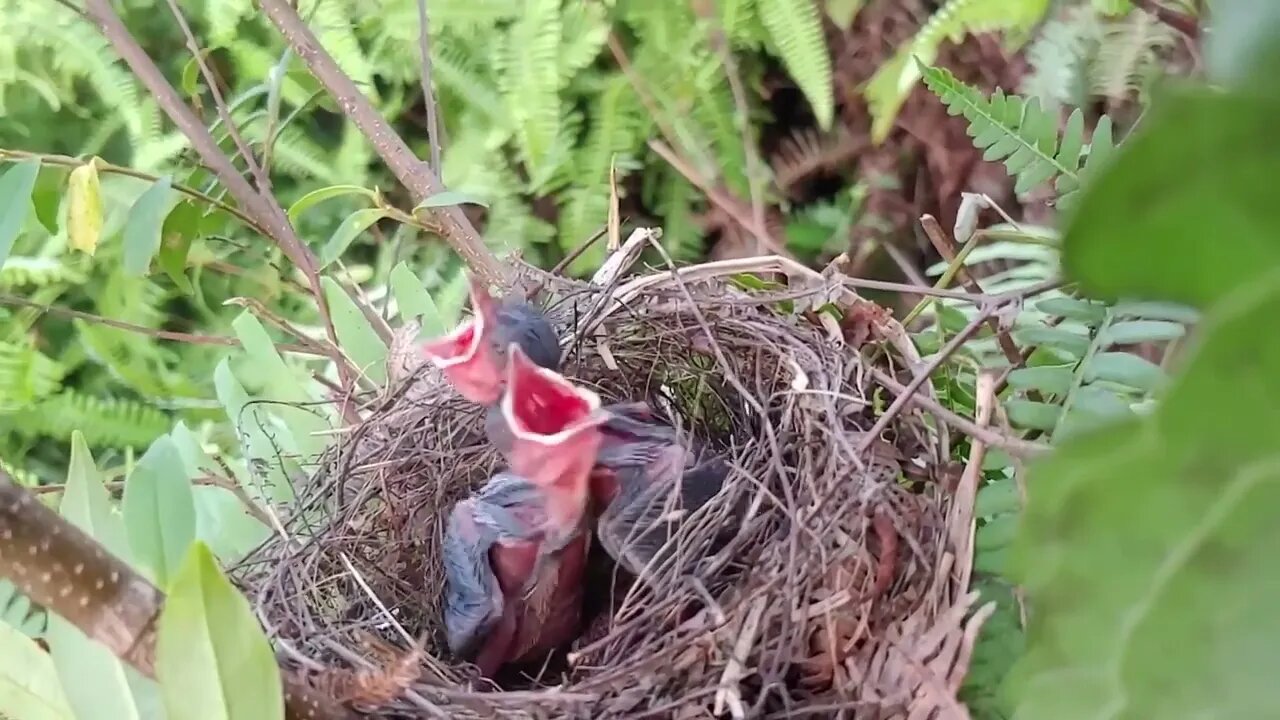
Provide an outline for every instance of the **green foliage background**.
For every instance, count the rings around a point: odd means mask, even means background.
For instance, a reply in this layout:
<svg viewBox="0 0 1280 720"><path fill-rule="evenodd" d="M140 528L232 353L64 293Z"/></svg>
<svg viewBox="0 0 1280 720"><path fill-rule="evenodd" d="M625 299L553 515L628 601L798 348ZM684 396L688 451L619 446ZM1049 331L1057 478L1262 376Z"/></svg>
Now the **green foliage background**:
<svg viewBox="0 0 1280 720"><path fill-rule="evenodd" d="M1048 188L1063 216L1058 228L1011 222L958 234L962 260L924 269L943 288L960 265L1009 264L982 281L986 293L1015 291L1063 274L1066 281L1004 321L1028 358L1008 374L1000 405L1011 433L1058 448L1028 469L997 450L988 455L979 492L975 586L998 606L979 643L964 698L977 718L1274 716L1280 707L1267 679L1224 658L1247 658L1246 668L1275 666L1277 632L1265 621L1276 600L1267 550L1276 538L1270 407L1280 354L1261 328L1276 310L1275 202L1264 192L1280 161L1270 150L1277 96L1264 48L1266 9L1243 2L1224 12L1209 69L1231 94L1163 84L1173 31L1122 1L952 0L931 4L928 18L862 88L876 141L888 135L908 95L921 84L962 121L988 161L1003 163L1021 196ZM230 207L222 190L98 33L59 4L0 0L0 393L0 464L23 485L65 484L48 502L173 595L161 629L161 683L150 683L0 582L0 710L23 717L83 717L87 708L116 707L122 717L182 716L182 698L272 678L269 644L215 561L238 558L271 530L249 509L289 502L304 458L324 448L333 413L255 401L322 401L333 364L280 351L281 326L318 342L325 336L299 274ZM773 185L768 166L750 159L771 120L762 90L769 73L783 73L806 100L812 124L825 131L839 121L823 22L849 26L862 1L740 0L707 5L621 0L437 0L430 3L433 72L446 138L442 179L482 225L488 245L550 267L603 226L612 174L681 262L704 258L706 194L646 146L662 135L707 183L782 210L790 250L814 263L834 255L829 240L857 221L861 177L798 207ZM425 230L402 222L411 202L249 0L206 0L183 8L223 79L236 125L268 155L274 190L301 234L329 264L324 282L343 351L383 383L390 323L414 318L435 329L453 322L464 298L457 260ZM413 0L309 0L297 6L326 48L422 157L430 157L421 92L417 8ZM126 24L197 108L208 111L208 94L163 1L117 2ZM991 30L1031 64L1019 87L987 93L935 64L944 43ZM972 417L978 372L1008 367L992 332L980 331L933 378L950 410ZM71 248L68 171L98 156L104 229L92 254ZM936 352L975 315L972 303L942 299L914 308L912 331L922 353ZM241 709L224 708L230 717L272 717L280 687L266 681ZM743 117L728 78L728 56L748 91ZM598 245L568 267L587 275L602 259ZM189 673L191 637L209 650ZM37 704L22 708L5 687L21 687ZM157 332L181 333L188 343L157 339ZM1134 348L1159 346L1158 362ZM1130 132L1134 100L1144 119ZM209 340L233 336L238 350Z"/></svg>

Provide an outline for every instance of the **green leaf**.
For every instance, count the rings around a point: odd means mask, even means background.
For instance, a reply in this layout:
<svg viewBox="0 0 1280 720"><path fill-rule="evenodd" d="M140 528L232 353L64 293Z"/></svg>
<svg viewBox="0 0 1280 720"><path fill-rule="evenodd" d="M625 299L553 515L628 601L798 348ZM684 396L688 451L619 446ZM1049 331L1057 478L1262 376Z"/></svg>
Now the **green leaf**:
<svg viewBox="0 0 1280 720"><path fill-rule="evenodd" d="M6 623L0 623L0 717L8 717L17 720L77 720L68 703L51 658L34 641Z"/></svg>
<svg viewBox="0 0 1280 720"><path fill-rule="evenodd" d="M421 332L431 336L442 334L446 329L435 302L421 280L408 268L407 264L402 261L390 271L389 282L392 293L395 298L402 320L415 319L421 324Z"/></svg>
<svg viewBox="0 0 1280 720"><path fill-rule="evenodd" d="M51 614L46 634L51 656L69 703L79 718L118 718L122 720L138 720L140 716L127 678L125 665L107 647L85 636L80 629L58 616Z"/></svg>
<svg viewBox="0 0 1280 720"><path fill-rule="evenodd" d="M1134 320L1115 323L1107 327L1103 333L1100 342L1104 346L1173 340L1183 336L1186 331L1185 326L1174 322L1151 320Z"/></svg>
<svg viewBox="0 0 1280 720"><path fill-rule="evenodd" d="M288 209L287 214L291 224L296 224L301 214L311 207L326 200L347 195L362 195L373 201L377 197L375 192L364 187L353 185L335 185L322 188L309 192L299 199Z"/></svg>
<svg viewBox="0 0 1280 720"><path fill-rule="evenodd" d="M257 398L270 404L264 410L283 419L285 428L272 432L288 434L281 444L299 454L310 457L323 451L329 445L324 433L332 428L324 405L312 406L322 398L315 383L303 384L292 367L286 364L263 326L253 314L245 310L231 324L249 360L265 382Z"/></svg>
<svg viewBox="0 0 1280 720"><path fill-rule="evenodd" d="M446 190L432 195L426 198L414 208L415 214L418 210L465 204L471 204L488 207L488 203L474 195L462 192Z"/></svg>
<svg viewBox="0 0 1280 720"><path fill-rule="evenodd" d="M977 495L974 513L977 518L988 518L1015 512L1020 508L1021 502L1016 484L1012 480L1004 479L988 483L981 487Z"/></svg>
<svg viewBox="0 0 1280 720"><path fill-rule="evenodd" d="M1056 405L1041 402L1017 399L1006 402L1006 409L1011 423L1022 428L1033 429L1049 432L1053 431L1057 425L1062 409Z"/></svg>
<svg viewBox="0 0 1280 720"><path fill-rule="evenodd" d="M386 211L378 208L364 208L356 211L346 217L319 252L318 259L321 269L340 258L354 240L369 227L379 220L388 216Z"/></svg>
<svg viewBox="0 0 1280 720"><path fill-rule="evenodd" d="M221 560L228 563L238 561L265 540L271 530L249 513L243 501L227 488L203 485L193 488L197 522L196 537L207 545Z"/></svg>
<svg viewBox="0 0 1280 720"><path fill-rule="evenodd" d="M1068 365L1022 368L1009 372L1008 381L1010 386L1020 390L1037 390L1045 394L1060 395L1066 394L1072 384L1074 376L1073 367Z"/></svg>
<svg viewBox="0 0 1280 720"><path fill-rule="evenodd" d="M162 228L167 215L173 208L177 195L172 189L170 176L165 176L156 180L134 203L129 212L123 232L124 238L123 265L127 275L144 276L148 274L152 258L161 247Z"/></svg>
<svg viewBox="0 0 1280 720"><path fill-rule="evenodd" d="M1280 5L1270 0L1234 0L1230 2L1214 2L1212 9L1212 32L1206 34L1204 53L1207 73L1215 82L1253 93L1264 92L1275 95L1280 86L1277 82L1277 74L1280 70L1280 44L1273 41L1280 31Z"/></svg>
<svg viewBox="0 0 1280 720"><path fill-rule="evenodd" d="M178 448L167 434L154 441L138 462L126 480L123 502L123 512L132 550L139 562L150 570L152 578L161 587L167 584L195 537L196 517L190 478Z"/></svg>
<svg viewBox="0 0 1280 720"><path fill-rule="evenodd" d="M1153 416L1110 425L1103 431L1076 435L1031 468L1028 484L1033 488L1013 562L1035 612L1030 649L1013 678L1020 704L1017 716L1061 720L1103 716L1179 720L1203 717L1259 718L1280 716L1273 668L1280 664L1280 615L1280 569L1273 554L1280 541L1274 510L1280 506L1280 458L1274 433L1280 422L1280 335L1262 331L1280 314L1279 278L1273 273L1227 298L1201 329L1200 343ZM1119 222L1114 235L1126 238L1128 229Z"/></svg>
<svg viewBox="0 0 1280 720"><path fill-rule="evenodd" d="M1087 353L1090 343L1089 338L1078 333L1060 328L1037 327L1014 331L1014 335L1020 344L1046 346L1061 350L1075 357L1082 357Z"/></svg>
<svg viewBox="0 0 1280 720"><path fill-rule="evenodd" d="M186 274L187 261L192 245L200 233L201 209L189 200L180 200L168 214L164 221L161 232L161 243L157 256L157 262L166 275L187 295L194 295L194 289Z"/></svg>
<svg viewBox="0 0 1280 720"><path fill-rule="evenodd" d="M758 12L786 69L808 100L820 128L826 130L830 128L834 118L834 95L830 55L822 29L821 17L813 0L758 0Z"/></svg>
<svg viewBox="0 0 1280 720"><path fill-rule="evenodd" d="M1097 326L1106 318L1106 308L1102 304L1074 298L1062 297L1039 301L1035 306L1037 310L1046 314L1080 322L1090 326Z"/></svg>
<svg viewBox="0 0 1280 720"><path fill-rule="evenodd" d="M1202 308L1280 265L1280 242L1275 241L1275 229L1280 223L1280 207L1271 191L1280 162L1280 149L1275 142L1275 121L1280 115L1280 99L1224 94L1216 90L1181 89L1153 104L1136 133L1127 139L1104 170L1094 177L1072 212L1064 235L1062 265L1067 278L1080 279L1082 291L1094 297L1173 301ZM1125 236L1116 237L1117 218L1124 218Z"/></svg>
<svg viewBox="0 0 1280 720"><path fill-rule="evenodd" d="M345 354L353 360L358 370L366 375L375 383L380 385L386 382L386 362L387 347L356 304L341 286L331 278L323 277L322 283L339 342Z"/></svg>
<svg viewBox="0 0 1280 720"><path fill-rule="evenodd" d="M58 511L72 523L92 537L114 555L127 561L132 559L121 515L116 513L106 489L100 472L80 430L72 430L70 447L71 451L66 484Z"/></svg>
<svg viewBox="0 0 1280 720"><path fill-rule="evenodd" d="M274 653L248 602L223 575L208 547L199 542L193 543L172 582L157 626L156 669L169 720L284 720L284 706L281 679Z"/></svg>
<svg viewBox="0 0 1280 720"><path fill-rule="evenodd" d="M1091 382L1101 380L1118 383L1144 391L1154 391L1162 385L1165 379L1165 374L1159 366L1139 356L1124 352L1105 352L1095 355L1086 370L1086 381Z"/></svg>
<svg viewBox="0 0 1280 720"><path fill-rule="evenodd" d="M41 165L40 158L32 158L14 164L0 176L0 267L7 260L15 240L20 233L32 208L32 196Z"/></svg>

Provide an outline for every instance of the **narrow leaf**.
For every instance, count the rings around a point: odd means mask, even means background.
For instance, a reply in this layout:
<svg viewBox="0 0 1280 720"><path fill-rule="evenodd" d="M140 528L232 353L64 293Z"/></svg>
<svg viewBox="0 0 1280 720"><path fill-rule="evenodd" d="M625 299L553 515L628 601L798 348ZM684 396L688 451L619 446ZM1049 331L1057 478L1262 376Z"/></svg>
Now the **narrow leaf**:
<svg viewBox="0 0 1280 720"><path fill-rule="evenodd" d="M1101 341L1104 346L1119 344L1134 344L1147 342L1164 341L1178 338L1185 334L1185 327L1178 323L1154 320L1135 320L1114 323L1104 331Z"/></svg>
<svg viewBox="0 0 1280 720"><path fill-rule="evenodd" d="M1006 402L1006 409L1011 423L1022 428L1051 431L1056 427L1061 411L1060 406L1040 402L1016 399Z"/></svg>
<svg viewBox="0 0 1280 720"><path fill-rule="evenodd" d="M1021 502L1015 482L1009 479L1002 479L985 485L980 489L977 495L974 513L978 518L987 518L1014 512L1019 509Z"/></svg>
<svg viewBox="0 0 1280 720"><path fill-rule="evenodd" d="M1036 390L1046 394L1063 395L1068 391L1072 383L1074 375L1071 365L1059 365L1024 368L1020 368L1011 372L1008 377L1008 384L1018 390Z"/></svg>
<svg viewBox="0 0 1280 720"><path fill-rule="evenodd" d="M123 514L131 548L140 564L150 569L154 581L162 587L167 584L195 536L196 518L190 478L179 450L169 436L165 435L153 442L129 475L124 489Z"/></svg>
<svg viewBox="0 0 1280 720"><path fill-rule="evenodd" d="M284 720L282 681L274 653L248 602L223 575L207 545L193 542L172 582L158 625L156 669L169 720Z"/></svg>
<svg viewBox="0 0 1280 720"><path fill-rule="evenodd" d="M1021 344L1030 345L1046 346L1064 351L1075 357L1081 357L1088 351L1089 343L1089 338L1062 328L1038 327L1015 331L1016 338Z"/></svg>
<svg viewBox="0 0 1280 720"><path fill-rule="evenodd" d="M471 204L488 207L488 203L474 195L457 191L446 190L427 197L414 208L415 213L418 210L465 204Z"/></svg>
<svg viewBox="0 0 1280 720"><path fill-rule="evenodd" d="M118 718L122 720L136 720L140 717L127 678L125 666L108 648L86 637L81 630L59 616L50 614L46 636L51 656L67 698L79 718Z"/></svg>
<svg viewBox="0 0 1280 720"><path fill-rule="evenodd" d="M393 268L389 276L389 283L399 309L402 320L415 319L420 323L422 333L433 336L442 333L446 330L435 302L421 280L402 261Z"/></svg>
<svg viewBox="0 0 1280 720"><path fill-rule="evenodd" d="M113 554L127 561L131 560L126 534L121 517L115 512L98 468L81 432L75 429L72 433L67 480L58 511L72 523L91 536Z"/></svg>
<svg viewBox="0 0 1280 720"><path fill-rule="evenodd" d="M144 276L148 273L151 261L160 248L164 220L173 208L176 196L171 186L171 177L165 176L155 181L135 202L129 212L124 229L123 265L127 275Z"/></svg>
<svg viewBox="0 0 1280 720"><path fill-rule="evenodd" d="M39 158L31 158L15 164L0 176L0 267L6 262L15 240L21 231L32 208L32 196L41 165Z"/></svg>
<svg viewBox="0 0 1280 720"><path fill-rule="evenodd" d="M346 291L333 278L323 277L322 283L339 342L345 354L355 362L358 369L379 385L386 382L386 362L387 347Z"/></svg>
<svg viewBox="0 0 1280 720"><path fill-rule="evenodd" d="M1104 352L1096 355L1086 370L1086 381L1104 380L1118 383L1141 390L1152 391L1160 387L1165 379L1165 374L1159 366L1139 356L1124 352Z"/></svg>
<svg viewBox="0 0 1280 720"><path fill-rule="evenodd" d="M0 717L10 717L16 720L77 720L68 703L51 658L31 639L5 623L0 623Z"/></svg>
<svg viewBox="0 0 1280 720"><path fill-rule="evenodd" d="M70 247L90 255L95 253L101 235L103 224L103 204L96 162L91 161L77 167L71 171L68 182L68 203L67 226Z"/></svg>
<svg viewBox="0 0 1280 720"><path fill-rule="evenodd" d="M1064 297L1042 300L1035 305L1037 310L1046 314L1080 322L1092 326L1100 324L1106 318L1106 309L1104 305L1075 298Z"/></svg>
<svg viewBox="0 0 1280 720"><path fill-rule="evenodd" d="M291 224L295 224L302 213L314 205L329 199L346 195L364 195L372 201L377 197L373 190L354 185L335 185L322 188L309 192L298 200L288 209L287 214Z"/></svg>
<svg viewBox="0 0 1280 720"><path fill-rule="evenodd" d="M318 259L321 269L340 258L354 240L370 226L387 215L386 211L376 208L366 208L354 212L346 217L319 252Z"/></svg>

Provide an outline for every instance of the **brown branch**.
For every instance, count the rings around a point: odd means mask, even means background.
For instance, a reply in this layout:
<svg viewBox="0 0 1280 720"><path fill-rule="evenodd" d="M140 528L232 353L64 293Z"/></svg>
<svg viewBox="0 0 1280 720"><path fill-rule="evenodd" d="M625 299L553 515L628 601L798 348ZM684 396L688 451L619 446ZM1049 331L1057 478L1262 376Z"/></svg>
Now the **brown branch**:
<svg viewBox="0 0 1280 720"><path fill-rule="evenodd" d="M205 335L156 329L130 323L71 309L43 304L9 295L0 295L0 305L6 305L33 309L39 313L80 320L140 334L158 339L200 345L238 347L242 344L239 339L231 336ZM320 347L284 343L275 345L279 351L324 357L331 355Z"/></svg>
<svg viewBox="0 0 1280 720"><path fill-rule="evenodd" d="M369 140L378 154L418 203L444 190L442 182L431 167L416 157L404 141L377 112L368 99L339 67L333 58L324 48L287 0L260 0L259 4L265 15L276 27L289 45L334 99L341 110ZM507 287L514 278L512 269L499 261L484 244L474 227L457 206L437 208L436 213L445 232L444 237L467 265L486 281Z"/></svg>
<svg viewBox="0 0 1280 720"><path fill-rule="evenodd" d="M666 144L658 140L651 140L647 143L651 149L706 195L709 200L738 224L759 239L772 253L789 258L793 257L783 244L771 235L766 227L756 224L755 219L745 216L739 200L719 187L712 185L706 178L702 177L692 165L680 157Z"/></svg>
<svg viewBox="0 0 1280 720"><path fill-rule="evenodd" d="M283 209L272 195L257 192L239 172L202 123L131 34L111 6L110 0L86 0L86 16L110 43L151 94L170 119L187 138L202 159L240 206L262 226L290 260L306 277L330 340L335 347L339 346L320 280L314 255L296 234ZM342 357L333 357L345 385L351 382L351 371Z"/></svg>
<svg viewBox="0 0 1280 720"><path fill-rule="evenodd" d="M1159 4L1154 0L1132 0L1132 5L1153 16L1158 20L1193 41L1198 41L1200 36L1200 29L1199 24L1194 16L1178 12Z"/></svg>
<svg viewBox="0 0 1280 720"><path fill-rule="evenodd" d="M935 218L929 214L923 214L920 218L921 226L931 243L945 262L954 263L957 257L957 249L954 242L943 229ZM1016 363L1021 361L1020 350L1008 332L1000 328L999 323L995 318L987 318L987 324L995 335L999 346L1009 362ZM957 266L956 276L969 291L979 295L985 294L984 290L962 263Z"/></svg>
<svg viewBox="0 0 1280 720"><path fill-rule="evenodd" d="M61 617L148 678L156 679L156 628L166 598L163 593L124 562L108 552L90 536L39 501L0 470L0 576L10 580L25 597ZM353 712L311 689L299 678L281 668L287 719L292 720L348 720L356 717Z"/></svg>

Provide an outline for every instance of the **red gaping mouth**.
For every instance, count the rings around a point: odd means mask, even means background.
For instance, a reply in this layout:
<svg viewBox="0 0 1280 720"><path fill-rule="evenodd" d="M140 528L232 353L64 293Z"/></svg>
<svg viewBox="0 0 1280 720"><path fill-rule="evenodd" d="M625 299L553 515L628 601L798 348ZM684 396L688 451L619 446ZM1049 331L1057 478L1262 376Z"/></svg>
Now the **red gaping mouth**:
<svg viewBox="0 0 1280 720"><path fill-rule="evenodd" d="M421 348L426 357L438 367L442 369L466 363L474 359L479 351L484 329L484 317L478 314L475 318L460 325L453 331L438 338L426 341Z"/></svg>
<svg viewBox="0 0 1280 720"><path fill-rule="evenodd" d="M596 427L603 423L606 417L600 410L601 404L599 397L592 391L577 386L558 373L538 366L527 357L517 344L513 343L509 350L507 385L508 390L502 401L502 411L508 424L516 438L549 446L560 445L584 430Z"/></svg>

